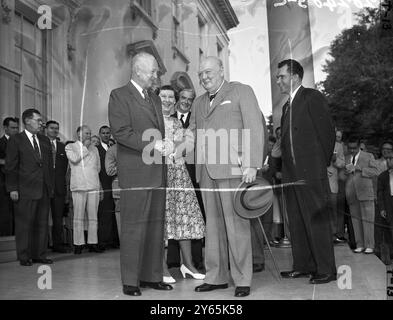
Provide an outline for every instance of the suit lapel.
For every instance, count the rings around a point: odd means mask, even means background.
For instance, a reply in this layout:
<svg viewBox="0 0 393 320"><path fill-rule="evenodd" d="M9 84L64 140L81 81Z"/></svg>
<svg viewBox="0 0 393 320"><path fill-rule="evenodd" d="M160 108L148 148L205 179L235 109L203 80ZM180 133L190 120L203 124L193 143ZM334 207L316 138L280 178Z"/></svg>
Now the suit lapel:
<svg viewBox="0 0 393 320"><path fill-rule="evenodd" d="M213 102L212 106L210 106L210 102L208 97L208 105L209 109L207 113L207 116L211 116L210 115L214 110L223 100L227 95L230 88L230 87L227 81L224 81L224 83L222 87L218 92Z"/></svg>
<svg viewBox="0 0 393 320"><path fill-rule="evenodd" d="M162 112L161 107L160 109L161 104L160 98L156 97L151 97L152 102L155 112L156 118L158 122L158 126L161 132L163 137L164 137L165 129L165 127Z"/></svg>
<svg viewBox="0 0 393 320"><path fill-rule="evenodd" d="M144 100L140 93L134 85L133 85L130 80L127 85L128 89L129 87L130 92L136 99L140 106L149 113L151 119L154 123L158 124L156 120L156 118L153 112L157 112L156 107L154 104L153 98L152 100L151 98L153 106L152 104L151 106L145 99ZM160 120L158 116L157 117L159 123L160 121Z"/></svg>
<svg viewBox="0 0 393 320"><path fill-rule="evenodd" d="M304 87L300 86L290 106L292 110L288 110L292 112L292 122L295 114L295 111L298 107L299 103L301 103L303 96ZM288 106L285 108L283 108L282 121L282 135L284 135L290 128L290 123L289 119L290 115L290 112L285 112L287 111L288 107Z"/></svg>

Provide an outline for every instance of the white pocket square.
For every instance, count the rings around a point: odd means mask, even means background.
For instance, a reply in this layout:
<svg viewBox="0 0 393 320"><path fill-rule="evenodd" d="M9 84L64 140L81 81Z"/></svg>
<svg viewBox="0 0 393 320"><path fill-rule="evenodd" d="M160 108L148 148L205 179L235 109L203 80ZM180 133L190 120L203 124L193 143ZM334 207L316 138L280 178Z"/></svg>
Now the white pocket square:
<svg viewBox="0 0 393 320"><path fill-rule="evenodd" d="M221 105L228 104L232 102L228 100L223 102L219 105Z"/></svg>

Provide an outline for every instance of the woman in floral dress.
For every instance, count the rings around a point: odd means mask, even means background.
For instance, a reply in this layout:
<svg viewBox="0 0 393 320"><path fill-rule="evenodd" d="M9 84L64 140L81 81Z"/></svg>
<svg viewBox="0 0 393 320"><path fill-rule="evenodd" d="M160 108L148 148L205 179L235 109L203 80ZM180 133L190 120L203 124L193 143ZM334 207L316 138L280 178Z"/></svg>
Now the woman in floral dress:
<svg viewBox="0 0 393 320"><path fill-rule="evenodd" d="M180 270L184 278L188 274L195 279L204 279L204 275L198 272L192 263L191 244L191 239L202 239L205 235L205 226L204 221L193 186L191 179L186 168L184 158L180 158L174 157L176 150L173 154L168 156L166 160L167 164L167 181L166 204L165 229L165 239L171 239L178 240L182 257L182 265ZM170 86L164 86L160 88L159 95L161 99L165 126L165 139L173 142L175 146L183 142L184 130L180 121L175 117L170 116L175 112L174 108L176 100L175 97L175 90ZM172 283L176 281L170 275L165 262L164 264L164 281Z"/></svg>

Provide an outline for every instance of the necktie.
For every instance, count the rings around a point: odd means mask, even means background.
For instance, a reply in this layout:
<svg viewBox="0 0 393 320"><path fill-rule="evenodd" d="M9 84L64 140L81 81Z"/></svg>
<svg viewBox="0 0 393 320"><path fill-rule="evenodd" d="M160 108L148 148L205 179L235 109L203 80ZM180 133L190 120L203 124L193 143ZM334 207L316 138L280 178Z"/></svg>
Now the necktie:
<svg viewBox="0 0 393 320"><path fill-rule="evenodd" d="M36 140L36 135L34 135L32 137L33 139L33 143L34 149L37 154L40 159L41 157L41 156L37 141Z"/></svg>
<svg viewBox="0 0 393 320"><path fill-rule="evenodd" d="M150 104L151 104L151 100L148 93L146 89L143 89L142 93L144 94L144 100Z"/></svg>
<svg viewBox="0 0 393 320"><path fill-rule="evenodd" d="M211 101L216 97L217 93L209 95L209 100Z"/></svg>
<svg viewBox="0 0 393 320"><path fill-rule="evenodd" d="M52 150L53 163L53 167L55 168L56 158L56 147L54 139L51 144Z"/></svg>
<svg viewBox="0 0 393 320"><path fill-rule="evenodd" d="M353 156L352 160L352 164L355 165L355 156Z"/></svg>
<svg viewBox="0 0 393 320"><path fill-rule="evenodd" d="M184 124L184 114L181 114L180 119L183 124Z"/></svg>
<svg viewBox="0 0 393 320"><path fill-rule="evenodd" d="M284 105L284 115L286 115L288 110L289 110L290 106L290 98L288 98L288 99Z"/></svg>

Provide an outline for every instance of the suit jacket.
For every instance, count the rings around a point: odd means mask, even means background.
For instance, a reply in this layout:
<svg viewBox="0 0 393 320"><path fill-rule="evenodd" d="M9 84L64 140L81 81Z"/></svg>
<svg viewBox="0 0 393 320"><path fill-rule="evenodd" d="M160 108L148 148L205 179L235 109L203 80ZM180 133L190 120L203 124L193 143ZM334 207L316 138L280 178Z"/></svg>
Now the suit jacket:
<svg viewBox="0 0 393 320"><path fill-rule="evenodd" d="M334 151L336 154L336 158L335 162L331 161L330 165L327 169L328 176L330 189L331 193L337 194L338 192L338 170L345 167L345 158L343 149L342 144L341 144L337 142L336 141Z"/></svg>
<svg viewBox="0 0 393 320"><path fill-rule="evenodd" d="M183 123L182 121L182 125L184 129L187 129L189 127L191 115L191 112L189 112L187 116L187 117ZM176 112L172 115L171 115L172 117L177 118L178 118L178 112Z"/></svg>
<svg viewBox="0 0 393 320"><path fill-rule="evenodd" d="M66 176L68 165L68 159L66 155L65 149L65 145L61 142L57 141L56 144L56 158L54 174L54 189L55 195L64 196L66 195Z"/></svg>
<svg viewBox="0 0 393 320"><path fill-rule="evenodd" d="M239 160L243 167L262 168L264 153L266 156L266 142L267 134L265 120L261 111L254 93L251 87L237 82L225 82L210 106L209 96L207 92L195 99L192 107L188 137L189 144L195 141L196 180L200 182L201 164L205 164L211 179L222 179L239 178L242 174L239 168ZM202 133L206 133L207 139ZM221 139L216 139L219 135Z"/></svg>
<svg viewBox="0 0 393 320"><path fill-rule="evenodd" d="M349 204L353 203L356 199L360 201L373 200L375 199L373 184L373 178L378 175L378 170L375 166L374 156L370 153L362 151L361 150L356 165L363 169L354 173L347 174L346 187L346 194L347 200ZM346 155L346 164L351 164L351 155Z"/></svg>
<svg viewBox="0 0 393 320"><path fill-rule="evenodd" d="M54 173L53 166L52 152L49 140L46 136L38 134L37 137L41 153L41 160L35 151L25 131L10 137L7 145L5 170L6 178L6 188L8 192L19 191L19 199L30 199L37 200L42 198L45 186L49 195L53 196L53 177Z"/></svg>
<svg viewBox="0 0 393 320"><path fill-rule="evenodd" d="M98 149L101 165L101 169L99 174L99 178L101 183L102 189L105 191L112 192L112 182L113 178L107 174L106 170L105 169L105 159L107 151L104 148L100 143L97 148Z"/></svg>
<svg viewBox="0 0 393 320"><path fill-rule="evenodd" d="M281 121L281 127L282 169L283 183L291 182L299 180L313 181L318 180L327 180L327 172L326 168L329 166L333 153L335 142L335 132L333 122L330 114L328 110L327 102L323 95L317 90L301 86L293 99L291 107L287 112L287 105L284 105Z"/></svg>
<svg viewBox="0 0 393 320"><path fill-rule="evenodd" d="M113 90L110 95L108 110L108 115L112 133L116 140L118 150L117 157L119 184L121 188L144 187L158 187L164 185L166 181L165 159L157 152L153 151L155 141L150 139L154 136L155 140L163 139L165 135L165 130L162 112L161 101L155 94L149 94L152 104L145 101L139 92L130 81L123 87Z"/></svg>
<svg viewBox="0 0 393 320"><path fill-rule="evenodd" d="M379 175L378 178L378 192L377 190L378 198L378 206L380 211L385 210L387 215L386 219L390 225L393 221L393 196L391 195L390 182L390 175L389 171L385 171Z"/></svg>
<svg viewBox="0 0 393 320"><path fill-rule="evenodd" d="M100 160L97 148L91 144L88 149L79 141L74 142L67 145L65 149L70 166L71 171L70 182L70 191L86 191L99 190L100 188L99 173L101 168L100 164Z"/></svg>
<svg viewBox="0 0 393 320"><path fill-rule="evenodd" d="M0 159L1 159L5 160L6 156L6 149L8 140L7 139L4 134L4 136L0 138ZM4 186L5 184L5 172L4 165L0 165L0 186Z"/></svg>

